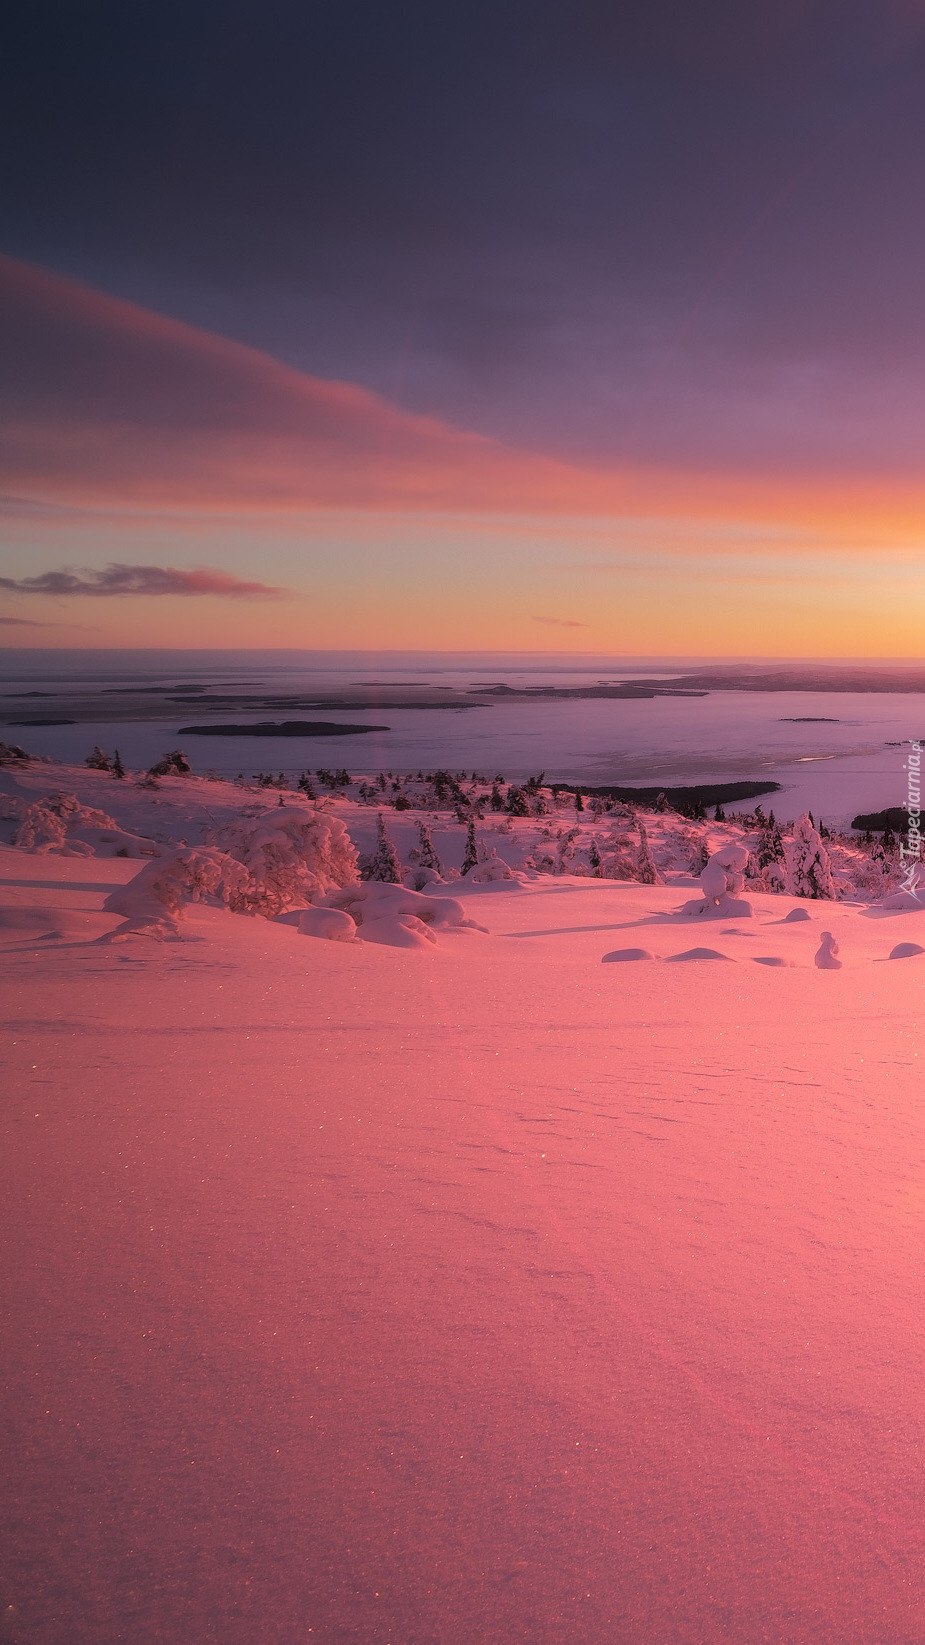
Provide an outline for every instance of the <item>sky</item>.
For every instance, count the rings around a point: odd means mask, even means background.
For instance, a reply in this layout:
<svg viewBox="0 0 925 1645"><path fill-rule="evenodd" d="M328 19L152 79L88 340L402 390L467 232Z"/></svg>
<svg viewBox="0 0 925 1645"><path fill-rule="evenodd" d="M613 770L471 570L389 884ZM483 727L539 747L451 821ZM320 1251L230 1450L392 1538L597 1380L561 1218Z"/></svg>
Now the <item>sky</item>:
<svg viewBox="0 0 925 1645"><path fill-rule="evenodd" d="M916 656L925 626L925 307L925 3L921 0L781 0L773 8L734 0L558 3L469 0L465 7L358 0L59 5L37 3L10 16L0 70L0 631L9 646L291 646L556 650L627 655Z"/></svg>

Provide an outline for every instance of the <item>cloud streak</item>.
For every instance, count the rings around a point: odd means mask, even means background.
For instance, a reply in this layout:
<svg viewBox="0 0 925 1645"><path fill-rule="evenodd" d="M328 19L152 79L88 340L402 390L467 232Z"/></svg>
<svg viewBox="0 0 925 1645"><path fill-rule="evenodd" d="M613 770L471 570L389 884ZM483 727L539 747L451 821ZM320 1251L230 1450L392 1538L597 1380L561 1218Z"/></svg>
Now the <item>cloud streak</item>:
<svg viewBox="0 0 925 1645"><path fill-rule="evenodd" d="M60 570L20 579L0 578L0 589L21 594L61 597L78 596L109 597L115 596L214 595L236 597L281 597L287 590L256 582L240 580L217 568L199 568L188 571L167 567L112 563L103 569L79 572ZM26 621L22 619L5 619L10 622Z"/></svg>
<svg viewBox="0 0 925 1645"><path fill-rule="evenodd" d="M590 625L584 622L561 618L535 615L531 617L532 621L546 625L567 628L588 628Z"/></svg>
<svg viewBox="0 0 925 1645"><path fill-rule="evenodd" d="M713 469L627 460L621 466L580 465L455 429L439 419L408 414L366 389L301 373L250 347L179 322L25 263L0 255L0 353L5 361L0 391L0 492L23 507L186 519L349 512L576 520L692 516L804 525L822 530L920 538L925 498L920 469L899 473L749 469L747 465Z"/></svg>

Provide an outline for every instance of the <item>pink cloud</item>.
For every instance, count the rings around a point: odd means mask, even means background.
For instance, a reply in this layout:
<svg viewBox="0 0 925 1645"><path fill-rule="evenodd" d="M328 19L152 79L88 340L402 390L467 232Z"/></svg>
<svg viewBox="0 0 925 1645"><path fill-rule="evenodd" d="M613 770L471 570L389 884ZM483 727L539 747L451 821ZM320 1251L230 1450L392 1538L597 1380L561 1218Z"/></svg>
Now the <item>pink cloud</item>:
<svg viewBox="0 0 925 1645"><path fill-rule="evenodd" d="M561 618L542 616L532 616L531 620L545 625L570 628L585 628L591 625L580 621Z"/></svg>
<svg viewBox="0 0 925 1645"><path fill-rule="evenodd" d="M87 570L81 573L64 570L46 572L36 576L19 579L0 578L0 588L16 593L54 596L195 595L217 595L238 597L281 596L285 590L260 583L240 580L219 569L201 568L188 571L147 565L129 565L112 563L103 570Z"/></svg>
<svg viewBox="0 0 925 1645"><path fill-rule="evenodd" d="M246 346L186 325L13 259L0 257L0 489L13 513L44 509L190 517L348 510L567 517L666 516L794 521L859 537L920 535L925 499L920 476L762 473L647 467L603 468L571 464L452 428L436 419L409 415L361 387L308 376Z"/></svg>
<svg viewBox="0 0 925 1645"><path fill-rule="evenodd" d="M6 364L0 394L0 486L27 503L87 506L182 507L205 510L347 508L572 510L604 482L612 500L617 493L616 481L451 428L437 420L405 413L364 388L307 376L247 346L201 331L10 258L0 257L0 344Z"/></svg>

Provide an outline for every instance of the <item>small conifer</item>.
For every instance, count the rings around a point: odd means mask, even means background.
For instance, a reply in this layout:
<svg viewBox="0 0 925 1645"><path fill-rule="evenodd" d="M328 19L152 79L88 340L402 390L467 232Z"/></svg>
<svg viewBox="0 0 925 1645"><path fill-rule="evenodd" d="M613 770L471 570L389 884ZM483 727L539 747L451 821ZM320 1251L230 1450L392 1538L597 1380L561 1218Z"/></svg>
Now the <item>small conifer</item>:
<svg viewBox="0 0 925 1645"><path fill-rule="evenodd" d="M379 812L377 819L377 847L365 866L363 878L367 880L399 884L401 880L401 868L395 847L388 834L383 814Z"/></svg>
<svg viewBox="0 0 925 1645"><path fill-rule="evenodd" d="M464 876L477 866L478 860L474 820L470 820L467 827L466 846L461 871Z"/></svg>
<svg viewBox="0 0 925 1645"><path fill-rule="evenodd" d="M420 819L418 823L419 845L419 855L418 859L422 867L431 869L442 876L442 866L433 843L429 828L424 820Z"/></svg>

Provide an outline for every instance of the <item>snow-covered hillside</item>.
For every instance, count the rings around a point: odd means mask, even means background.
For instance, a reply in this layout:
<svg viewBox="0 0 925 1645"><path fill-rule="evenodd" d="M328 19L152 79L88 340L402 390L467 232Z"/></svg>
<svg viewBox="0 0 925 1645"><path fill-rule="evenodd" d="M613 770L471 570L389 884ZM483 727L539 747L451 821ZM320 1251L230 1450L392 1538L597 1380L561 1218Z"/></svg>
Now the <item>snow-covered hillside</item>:
<svg viewBox="0 0 925 1645"><path fill-rule="evenodd" d="M171 775L150 787L98 771L30 763L0 771L7 843L0 847L0 965L4 979L7 1334L4 1626L11 1645L283 1645L350 1640L362 1645L615 1645L910 1645L921 1638L922 1258L925 1142L920 1069L925 910L878 901L897 877L859 843L825 840L836 897L768 890L756 848L769 830L621 809L599 816L534 792L523 816L490 810L491 782L475 825L476 867L461 878L474 806L415 783L340 792L314 777L315 797ZM406 884L356 877L381 846L380 814ZM783 835L782 874L806 874L816 848L806 832ZM180 863L176 905L141 902ZM858 876L877 867L880 886L862 893Z"/></svg>

